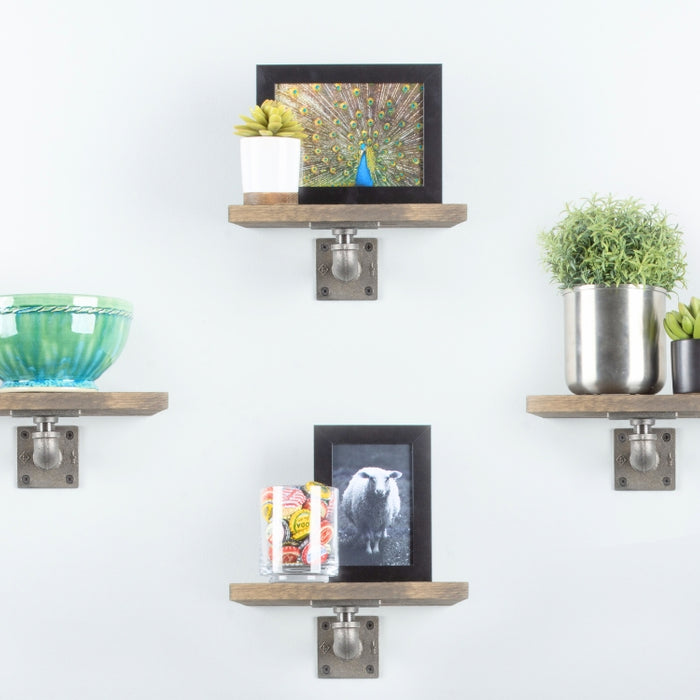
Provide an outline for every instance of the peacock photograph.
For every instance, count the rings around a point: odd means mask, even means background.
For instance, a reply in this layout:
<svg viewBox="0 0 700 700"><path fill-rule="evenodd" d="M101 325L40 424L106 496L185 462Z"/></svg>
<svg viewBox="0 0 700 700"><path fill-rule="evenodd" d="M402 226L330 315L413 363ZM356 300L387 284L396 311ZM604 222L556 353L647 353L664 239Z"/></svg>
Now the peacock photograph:
<svg viewBox="0 0 700 700"><path fill-rule="evenodd" d="M300 185L306 187L422 187L424 183L424 84L415 82L369 83L321 82L301 83L279 83L275 85L275 99L292 109L308 136L302 145L302 162Z"/></svg>

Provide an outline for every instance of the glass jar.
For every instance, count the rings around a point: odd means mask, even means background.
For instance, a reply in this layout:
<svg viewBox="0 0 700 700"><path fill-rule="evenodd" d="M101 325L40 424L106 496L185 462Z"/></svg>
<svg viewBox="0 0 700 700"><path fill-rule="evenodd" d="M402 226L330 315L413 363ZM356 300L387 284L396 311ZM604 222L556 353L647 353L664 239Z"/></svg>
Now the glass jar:
<svg viewBox="0 0 700 700"><path fill-rule="evenodd" d="M312 481L300 486L272 486L264 488L261 493L261 536L260 569L262 576L268 576L271 582L303 581L308 582L326 582L338 573L337 505L339 501L338 489Z"/></svg>

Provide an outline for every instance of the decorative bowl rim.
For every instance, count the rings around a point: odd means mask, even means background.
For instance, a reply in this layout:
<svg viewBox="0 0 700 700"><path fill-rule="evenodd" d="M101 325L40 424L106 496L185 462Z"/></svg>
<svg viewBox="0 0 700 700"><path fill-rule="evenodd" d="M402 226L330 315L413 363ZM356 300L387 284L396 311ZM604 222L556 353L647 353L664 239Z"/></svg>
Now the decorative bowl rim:
<svg viewBox="0 0 700 700"><path fill-rule="evenodd" d="M20 294L0 294L0 314L27 313L34 311L43 311L81 313L104 313L133 317L133 305L130 301L116 297L88 294L50 293L24 293Z"/></svg>

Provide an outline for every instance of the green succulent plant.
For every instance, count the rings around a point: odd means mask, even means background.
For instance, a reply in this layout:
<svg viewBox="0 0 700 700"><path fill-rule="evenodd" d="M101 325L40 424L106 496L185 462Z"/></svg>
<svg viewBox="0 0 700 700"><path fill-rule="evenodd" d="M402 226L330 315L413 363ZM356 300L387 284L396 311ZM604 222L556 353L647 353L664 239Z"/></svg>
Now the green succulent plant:
<svg viewBox="0 0 700 700"><path fill-rule="evenodd" d="M260 105L256 105L250 109L252 118L243 115L239 116L245 123L235 126L235 134L245 137L256 136L267 136L290 137L302 139L306 137L303 127L295 118L291 109L274 100L268 99Z"/></svg>
<svg viewBox="0 0 700 700"><path fill-rule="evenodd" d="M692 295L689 304L678 302L678 310L669 311L665 314L664 323L664 327L668 336L673 340L693 338L697 339L700 338L700 299Z"/></svg>
<svg viewBox="0 0 700 700"><path fill-rule="evenodd" d="M685 286L686 265L682 234L677 225L669 224L666 213L659 210L658 206L646 207L638 199L619 199L594 195L578 205L567 204L561 219L552 229L539 233L543 264L551 274L552 281L562 290L585 284L616 286L624 284L657 286L670 291L676 286Z"/></svg>

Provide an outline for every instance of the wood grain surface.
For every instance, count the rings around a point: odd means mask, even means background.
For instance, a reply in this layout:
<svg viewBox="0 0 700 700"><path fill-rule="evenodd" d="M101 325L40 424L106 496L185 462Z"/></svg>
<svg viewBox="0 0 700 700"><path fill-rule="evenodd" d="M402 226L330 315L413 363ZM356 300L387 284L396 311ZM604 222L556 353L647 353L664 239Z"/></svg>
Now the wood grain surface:
<svg viewBox="0 0 700 700"><path fill-rule="evenodd" d="M372 204L366 205L229 205L229 222L248 228L410 228L445 228L450 227L467 220L467 204Z"/></svg>
<svg viewBox="0 0 700 700"><path fill-rule="evenodd" d="M0 415L20 416L33 415L80 416L152 415L168 408L168 394L164 392L114 392L88 391L0 391Z"/></svg>
<svg viewBox="0 0 700 700"><path fill-rule="evenodd" d="M526 404L527 412L546 418L582 418L618 416L639 418L659 416L666 417L700 417L700 394L629 395L625 394L604 394L602 395L558 395L528 396Z"/></svg>
<svg viewBox="0 0 700 700"><path fill-rule="evenodd" d="M331 582L327 583L230 583L230 600L246 605L257 606L300 606L331 607L344 604L398 606L453 605L468 598L468 582Z"/></svg>

